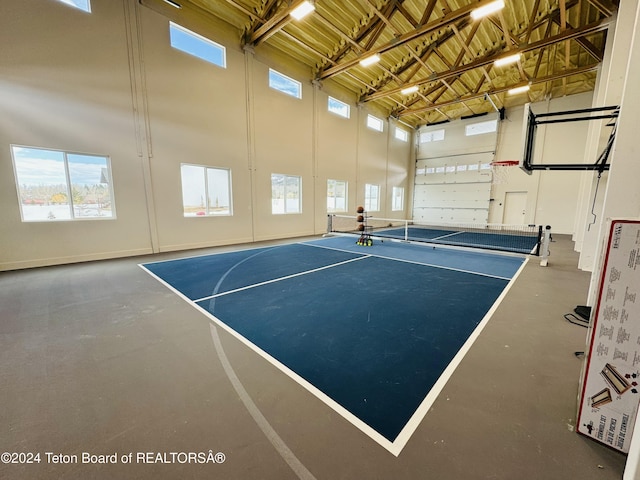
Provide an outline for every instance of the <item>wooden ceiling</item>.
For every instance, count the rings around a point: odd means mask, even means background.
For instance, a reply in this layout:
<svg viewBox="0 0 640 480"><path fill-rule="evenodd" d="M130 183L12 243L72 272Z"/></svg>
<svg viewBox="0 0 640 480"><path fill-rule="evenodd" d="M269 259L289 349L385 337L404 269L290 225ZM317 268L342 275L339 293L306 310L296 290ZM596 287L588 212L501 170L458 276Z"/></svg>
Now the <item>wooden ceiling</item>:
<svg viewBox="0 0 640 480"><path fill-rule="evenodd" d="M334 82L353 93L359 104L372 104L376 109L415 127L487 112L500 108L593 90L598 66L603 58L607 26L620 0L504 0L504 9L483 18L473 21L470 12L494 0L315 0L315 10L299 21L289 15L303 0L139 0L143 4L159 10L171 19L177 21L179 11L217 18L237 28L240 45L257 51L265 44L310 67L310 81L317 81L322 86ZM521 54L517 63L501 67L494 65L494 60L513 54ZM379 54L379 62L367 67L360 66L360 59ZM510 88L530 85L529 92L514 95L507 93ZM407 87L417 87L417 91L409 94L401 93Z"/></svg>

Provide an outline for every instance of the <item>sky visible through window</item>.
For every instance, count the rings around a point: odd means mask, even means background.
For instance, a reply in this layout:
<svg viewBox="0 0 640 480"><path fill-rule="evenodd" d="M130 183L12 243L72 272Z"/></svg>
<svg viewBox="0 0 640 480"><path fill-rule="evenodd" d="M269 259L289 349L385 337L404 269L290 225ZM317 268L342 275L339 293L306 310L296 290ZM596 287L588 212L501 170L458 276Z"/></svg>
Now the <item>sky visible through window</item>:
<svg viewBox="0 0 640 480"><path fill-rule="evenodd" d="M230 170L218 168L210 168L202 166L183 164L181 168L181 174L184 214L185 216L200 215L231 215Z"/></svg>
<svg viewBox="0 0 640 480"><path fill-rule="evenodd" d="M283 75L274 70L270 69L269 72L269 86L272 88L297 98L302 98L301 86L300 82L298 82Z"/></svg>
<svg viewBox="0 0 640 480"><path fill-rule="evenodd" d="M226 61L225 48L207 39L185 29L174 23L170 23L170 42L173 47L209 62L222 67L226 67Z"/></svg>
<svg viewBox="0 0 640 480"><path fill-rule="evenodd" d="M28 147L12 146L16 178L20 199L20 206L24 221L63 220L93 217L114 217L111 188L109 159L103 156L72 153Z"/></svg>
<svg viewBox="0 0 640 480"><path fill-rule="evenodd" d="M77 8L82 10L86 12L90 12L91 11L90 7L90 3L89 0L58 0L61 2L66 4Z"/></svg>

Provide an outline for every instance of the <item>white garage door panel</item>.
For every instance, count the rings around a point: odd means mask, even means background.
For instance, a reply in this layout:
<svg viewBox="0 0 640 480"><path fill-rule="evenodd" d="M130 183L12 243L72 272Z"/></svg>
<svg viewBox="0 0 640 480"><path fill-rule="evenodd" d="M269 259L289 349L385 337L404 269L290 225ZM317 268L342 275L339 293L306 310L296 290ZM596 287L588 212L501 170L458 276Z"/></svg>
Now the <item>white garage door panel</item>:
<svg viewBox="0 0 640 480"><path fill-rule="evenodd" d="M456 208L484 208L488 209L491 189L491 183L470 183L466 184L459 184L415 185L414 208L436 207L439 208L445 207Z"/></svg>
<svg viewBox="0 0 640 480"><path fill-rule="evenodd" d="M428 132L438 130L445 130L439 141L431 140L420 144L417 156L414 187L413 220L434 223L484 223L488 222L492 180L492 174L489 164L494 160L497 141L497 132L478 135L468 135L467 126L493 119L498 119L497 115L488 115L482 119L472 118L446 124L424 127L421 131Z"/></svg>
<svg viewBox="0 0 640 480"><path fill-rule="evenodd" d="M435 208L414 209L414 221L418 222L438 224L455 223L488 223L488 210L484 209L457 209Z"/></svg>

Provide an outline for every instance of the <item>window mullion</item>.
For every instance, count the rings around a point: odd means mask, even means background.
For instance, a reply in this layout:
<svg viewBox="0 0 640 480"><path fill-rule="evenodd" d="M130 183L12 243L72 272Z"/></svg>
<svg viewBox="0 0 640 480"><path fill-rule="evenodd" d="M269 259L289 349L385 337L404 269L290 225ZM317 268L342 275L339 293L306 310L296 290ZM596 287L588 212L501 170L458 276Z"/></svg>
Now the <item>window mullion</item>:
<svg viewBox="0 0 640 480"><path fill-rule="evenodd" d="M208 168L205 167L204 169L203 167L204 183L205 207L207 215L211 214L210 205L210 201L208 179Z"/></svg>
<svg viewBox="0 0 640 480"><path fill-rule="evenodd" d="M71 181L69 169L67 152L63 152L64 168L65 171L66 185L68 204L70 212L70 218L75 220L75 215L74 210Z"/></svg>

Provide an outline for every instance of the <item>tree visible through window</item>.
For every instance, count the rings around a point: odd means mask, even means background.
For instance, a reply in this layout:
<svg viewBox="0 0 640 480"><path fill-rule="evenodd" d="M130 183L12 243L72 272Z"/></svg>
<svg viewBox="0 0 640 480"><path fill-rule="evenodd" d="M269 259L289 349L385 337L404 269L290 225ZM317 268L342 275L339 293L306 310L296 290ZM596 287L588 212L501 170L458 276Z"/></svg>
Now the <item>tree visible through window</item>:
<svg viewBox="0 0 640 480"><path fill-rule="evenodd" d="M327 213L343 212L347 211L347 181L332 180L330 178L327 182Z"/></svg>
<svg viewBox="0 0 640 480"><path fill-rule="evenodd" d="M181 164L181 170L183 205L183 212L185 217L200 216L219 216L232 215L231 188L231 175L228 169L186 164Z"/></svg>
<svg viewBox="0 0 640 480"><path fill-rule="evenodd" d="M301 177L277 174L271 174L272 192L272 214L288 214L301 212Z"/></svg>
<svg viewBox="0 0 640 480"><path fill-rule="evenodd" d="M111 174L110 159L104 156L74 153L15 145L11 147L22 218L23 222L115 218Z"/></svg>

